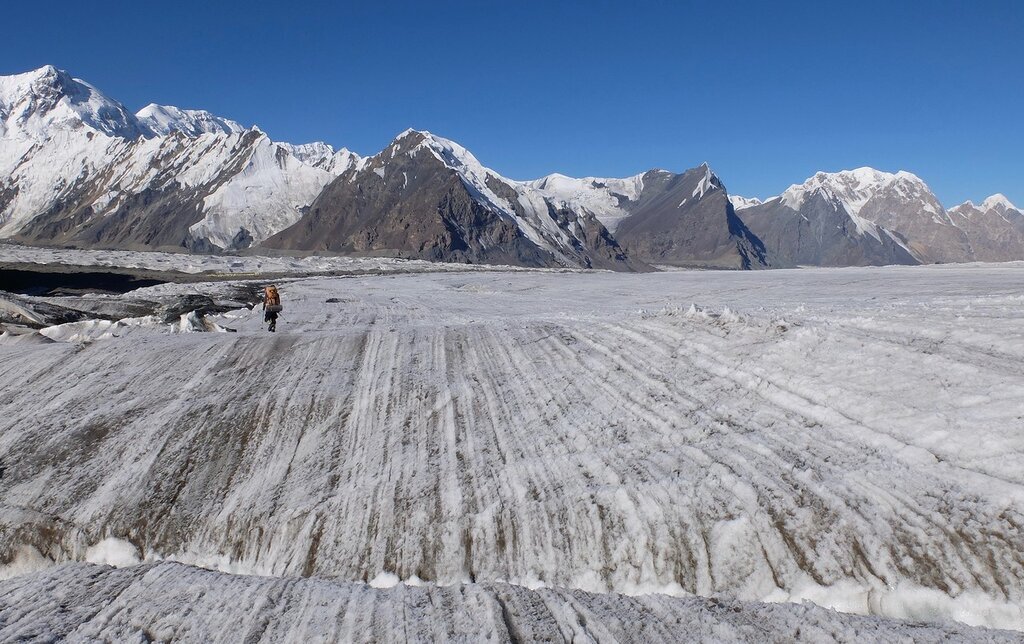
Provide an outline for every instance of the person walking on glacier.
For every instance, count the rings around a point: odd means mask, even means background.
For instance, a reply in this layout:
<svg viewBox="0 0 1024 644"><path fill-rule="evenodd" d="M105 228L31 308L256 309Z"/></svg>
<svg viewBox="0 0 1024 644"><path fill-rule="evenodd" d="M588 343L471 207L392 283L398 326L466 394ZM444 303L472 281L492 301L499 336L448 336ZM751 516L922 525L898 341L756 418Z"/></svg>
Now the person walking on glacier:
<svg viewBox="0 0 1024 644"><path fill-rule="evenodd" d="M282 307L279 293L276 285L268 285L264 290L263 304L264 316L264 322L269 324L268 329L271 332L275 332L278 315L282 311Z"/></svg>

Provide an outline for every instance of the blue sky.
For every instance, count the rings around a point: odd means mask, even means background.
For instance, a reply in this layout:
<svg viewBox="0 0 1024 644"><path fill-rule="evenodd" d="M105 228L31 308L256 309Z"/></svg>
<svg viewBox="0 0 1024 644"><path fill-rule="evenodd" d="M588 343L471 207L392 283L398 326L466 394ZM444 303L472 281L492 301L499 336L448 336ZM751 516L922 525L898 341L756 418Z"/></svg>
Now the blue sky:
<svg viewBox="0 0 1024 644"><path fill-rule="evenodd" d="M923 177L947 206L1001 191L1020 206L1024 199L1024 3L1015 1L701 2L573 2L520 0L515 2L192 2L57 2L6 5L4 38L0 40L0 74L15 73L51 63L87 80L135 111L150 102L205 109L263 129L278 141L322 140L366 154L376 153L406 126L429 130L464 144L485 164L514 179L534 178L555 171L571 175L626 176L654 167L679 171L708 160L734 194L765 197L816 172L870 165L887 171L906 169Z"/></svg>

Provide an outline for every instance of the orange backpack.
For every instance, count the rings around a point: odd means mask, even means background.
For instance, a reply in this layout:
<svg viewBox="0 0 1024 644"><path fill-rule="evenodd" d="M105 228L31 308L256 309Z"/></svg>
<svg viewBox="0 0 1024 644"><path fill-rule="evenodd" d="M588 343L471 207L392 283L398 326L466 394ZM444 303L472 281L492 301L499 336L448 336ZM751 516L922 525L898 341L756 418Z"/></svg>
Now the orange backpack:
<svg viewBox="0 0 1024 644"><path fill-rule="evenodd" d="M280 296L276 286L269 286L265 288L265 306L275 306L280 307Z"/></svg>

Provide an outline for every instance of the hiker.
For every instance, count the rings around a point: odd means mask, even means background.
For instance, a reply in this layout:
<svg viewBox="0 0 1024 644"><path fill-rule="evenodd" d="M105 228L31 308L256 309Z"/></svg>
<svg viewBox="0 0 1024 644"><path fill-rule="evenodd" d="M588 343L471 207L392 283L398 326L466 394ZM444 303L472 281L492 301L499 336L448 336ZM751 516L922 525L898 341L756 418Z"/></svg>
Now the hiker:
<svg viewBox="0 0 1024 644"><path fill-rule="evenodd" d="M282 307L279 293L276 285L271 285L264 288L263 309L265 313L264 322L269 324L268 329L271 333L276 331L276 324L279 313L282 311Z"/></svg>

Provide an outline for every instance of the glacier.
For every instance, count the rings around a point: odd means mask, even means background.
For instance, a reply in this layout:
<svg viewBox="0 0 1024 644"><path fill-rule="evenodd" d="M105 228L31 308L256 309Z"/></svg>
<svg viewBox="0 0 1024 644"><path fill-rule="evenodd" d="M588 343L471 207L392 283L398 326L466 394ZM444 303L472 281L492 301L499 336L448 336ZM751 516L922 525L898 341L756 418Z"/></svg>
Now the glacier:
<svg viewBox="0 0 1024 644"><path fill-rule="evenodd" d="M738 611L783 632L814 614L840 625L854 614L874 616L878 640L909 634L908 620L961 630L963 638L1018 637L954 624L1024 630L1024 333L1019 324L1024 263L733 272L684 271L644 274L565 270L510 270L366 258L201 258L120 251L73 251L74 263L158 265L164 270L217 271L221 281L164 284L117 296L25 298L55 307L88 309L96 320L58 324L24 320L39 331L0 334L0 576L0 628L28 628L47 611L30 608L45 588L112 584L131 593L81 591L75 605L113 611L136 626L160 624L157 591L205 587L210 603L251 592L252 601L231 608L242 620L269 613L258 597L294 594L298 614L320 621L338 601L449 603L451 615L510 595L548 606L554 616L513 617L564 629L577 613L614 635L611 619L670 625L719 602L761 602ZM266 333L259 312L243 306L178 320L139 317L136 307L189 295L226 299L251 281L254 268L279 285L285 306L277 334ZM198 609L167 630L196 639L209 615ZM18 248L19 262L48 261L64 251ZM101 637L103 624L84 620L81 632ZM304 628L298 616L273 628ZM759 639L725 629L720 638ZM312 265L332 274L303 276ZM816 611L806 601L843 614Z"/></svg>
<svg viewBox="0 0 1024 644"><path fill-rule="evenodd" d="M1017 633L975 629L954 624L935 625L844 615L808 604L784 605L650 595L638 597L593 594L571 589L531 589L505 584L473 584L451 587L400 585L384 589L357 583L318 579L285 580L276 578L226 575L170 562L118 569L82 564L69 564L0 586L0 638L7 640L267 642L290 641L472 641L709 642L866 642L881 641L947 642L951 641L1018 642ZM73 608L65 612L53 612L51 598Z"/></svg>

